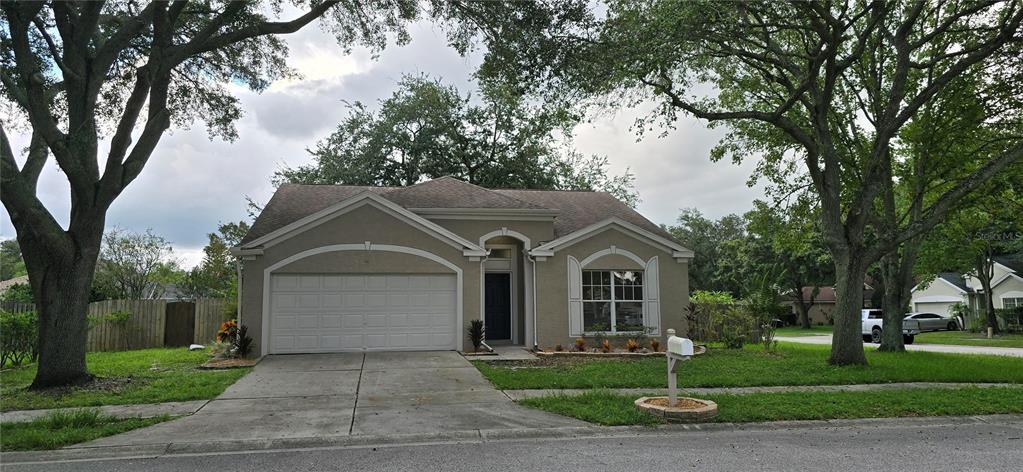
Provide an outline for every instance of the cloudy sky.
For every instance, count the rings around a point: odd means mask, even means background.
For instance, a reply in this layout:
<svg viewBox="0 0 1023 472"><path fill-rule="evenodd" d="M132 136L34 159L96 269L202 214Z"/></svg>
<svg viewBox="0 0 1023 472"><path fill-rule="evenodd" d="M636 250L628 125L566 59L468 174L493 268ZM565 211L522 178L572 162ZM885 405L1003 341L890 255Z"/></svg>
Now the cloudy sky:
<svg viewBox="0 0 1023 472"><path fill-rule="evenodd" d="M412 26L412 41L404 47L390 47L376 57L362 49L344 57L332 37L311 26L287 39L292 51L288 63L303 75L302 79L276 83L260 95L239 88L238 94L246 115L237 123L240 138L233 143L208 139L206 130L199 124L188 130L177 129L165 135L141 176L113 203L106 224L140 232L149 229L173 242L175 257L188 268L200 261L206 233L213 231L218 223L247 219L245 195L266 203L273 191L268 179L275 169L285 164L292 166L309 162L305 149L329 134L345 114L344 101L360 101L370 104L390 95L403 73L423 73L439 77L465 91L474 89L470 76L479 62L478 57L463 58L447 46L443 33L428 23ZM745 186L752 166L709 162L709 151L722 133L706 129L704 123L686 117L666 138L653 133L639 141L629 127L641 112L625 109L615 115L598 117L575 130L576 147L586 154L606 154L616 174L631 168L642 200L638 210L657 224L673 224L681 207L696 207L711 218L747 210L762 191ZM59 220L66 223L69 206L67 181L51 159L39 183L40 198ZM15 237L7 212L0 207L0 240ZM28 134L8 129L15 150L27 146Z"/></svg>

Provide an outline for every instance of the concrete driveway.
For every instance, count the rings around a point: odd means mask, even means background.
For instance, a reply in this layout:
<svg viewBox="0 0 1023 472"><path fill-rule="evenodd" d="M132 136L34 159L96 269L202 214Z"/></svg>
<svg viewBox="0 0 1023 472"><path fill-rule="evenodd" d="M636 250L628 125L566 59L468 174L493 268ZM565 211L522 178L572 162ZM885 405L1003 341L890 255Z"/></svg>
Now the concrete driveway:
<svg viewBox="0 0 1023 472"><path fill-rule="evenodd" d="M388 435L445 433L467 431L584 426L580 421L519 406L493 387L460 355L454 352L372 352L275 356L267 357L250 373L191 416L83 444L78 447L116 446L266 439L280 439L358 435Z"/></svg>

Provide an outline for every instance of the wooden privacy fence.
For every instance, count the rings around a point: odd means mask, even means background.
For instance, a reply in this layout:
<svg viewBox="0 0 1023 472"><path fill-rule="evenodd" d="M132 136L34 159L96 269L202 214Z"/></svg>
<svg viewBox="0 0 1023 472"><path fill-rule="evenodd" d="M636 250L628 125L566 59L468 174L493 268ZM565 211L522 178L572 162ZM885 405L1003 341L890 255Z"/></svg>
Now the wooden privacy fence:
<svg viewBox="0 0 1023 472"><path fill-rule="evenodd" d="M88 310L90 325L87 341L87 351L110 351L186 345L190 343L206 344L212 341L225 317L224 311L226 299L207 299L181 300L108 300L90 303ZM20 312L35 311L33 304L5 305L7 311Z"/></svg>

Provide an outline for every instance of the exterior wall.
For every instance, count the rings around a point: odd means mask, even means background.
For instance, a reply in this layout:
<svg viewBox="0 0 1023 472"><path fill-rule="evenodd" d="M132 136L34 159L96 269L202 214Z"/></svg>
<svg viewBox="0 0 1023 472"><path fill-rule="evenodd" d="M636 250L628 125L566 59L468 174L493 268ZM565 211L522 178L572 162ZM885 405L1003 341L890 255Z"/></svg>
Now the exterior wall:
<svg viewBox="0 0 1023 472"><path fill-rule="evenodd" d="M669 253L648 244L614 228L608 228L582 241L560 250L543 262L537 262L537 322L538 342L541 347L548 348L561 344L567 348L575 341L570 335L568 307L568 256L572 256L581 261L589 256L612 246L630 251L645 261L657 255L659 259L660 331L662 337L669 328L684 334L686 326L683 315L683 308L689 303L688 264L676 262ZM594 261L583 269L600 268L604 269L617 268L622 269L637 268L636 263L629 258L619 255L607 255Z"/></svg>
<svg viewBox="0 0 1023 472"><path fill-rule="evenodd" d="M1011 277L1003 281L997 286L992 288L992 293L994 297L994 306L999 309L1004 308L1002 297L1009 297L1014 298L1023 297L1023 281L1015 277Z"/></svg>
<svg viewBox="0 0 1023 472"><path fill-rule="evenodd" d="M944 316L948 316L950 307L958 302L965 303L969 303L969 297L948 283L942 280L934 279L927 287L921 288L911 294L910 309L915 312L919 311L928 312L933 312Z"/></svg>
<svg viewBox="0 0 1023 472"><path fill-rule="evenodd" d="M951 296L960 297L965 299L963 293L944 281L935 278L926 288L922 288L913 293L913 298L928 296Z"/></svg>
<svg viewBox="0 0 1023 472"><path fill-rule="evenodd" d="M461 250L422 231L377 208L368 205L350 211L320 225L264 249L264 255L243 262L242 301L242 323L246 324L255 342L256 355L261 355L262 331L264 270L280 261L303 251L336 244L360 244L367 242L416 248L436 255L459 267L463 273L462 305L463 309L462 323L480 316L480 264L463 256ZM409 254L372 251L346 251L318 254L294 262L274 270L274 272L350 273L367 272L411 273L452 273L451 269L431 260ZM464 328L458 328L464 338Z"/></svg>
<svg viewBox="0 0 1023 472"><path fill-rule="evenodd" d="M835 307L834 301L825 301L823 302L816 302L811 307L808 314L812 325L825 325L829 324L829 318ZM792 314L795 315L798 323L799 310L798 310L796 302L788 302L792 307Z"/></svg>

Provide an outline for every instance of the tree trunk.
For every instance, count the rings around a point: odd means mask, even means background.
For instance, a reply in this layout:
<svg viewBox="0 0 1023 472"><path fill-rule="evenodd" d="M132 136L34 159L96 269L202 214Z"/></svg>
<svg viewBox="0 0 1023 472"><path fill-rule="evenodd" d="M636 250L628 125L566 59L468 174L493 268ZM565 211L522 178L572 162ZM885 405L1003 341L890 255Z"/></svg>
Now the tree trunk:
<svg viewBox="0 0 1023 472"><path fill-rule="evenodd" d="M798 324L804 329L811 329L810 311L813 305L816 297L812 294L808 302L804 300L802 287L797 287L797 291L795 293L795 305L797 309L799 319L798 320Z"/></svg>
<svg viewBox="0 0 1023 472"><path fill-rule="evenodd" d="M836 255L835 259L836 271L836 304L834 312L834 323L831 354L828 362L833 365L867 365L861 332L861 315L865 266L856 250L848 250L849 254Z"/></svg>
<svg viewBox="0 0 1023 472"><path fill-rule="evenodd" d="M984 251L976 260L977 277L981 283L983 291L983 299L986 313L987 327L991 328L994 334L999 333L999 327L995 313L991 288L991 280L993 276L993 267L992 260L988 251Z"/></svg>
<svg viewBox="0 0 1023 472"><path fill-rule="evenodd" d="M53 248L42 242L53 238L39 238L31 236L32 230L18 232L23 255L28 270L38 317L38 369L30 389L41 389L58 386L77 385L89 382L93 377L87 370L85 358L88 329L87 312L91 287L102 236L103 218L99 216L86 227L75 227L76 238L70 231L61 236L74 239L73 249Z"/></svg>
<svg viewBox="0 0 1023 472"><path fill-rule="evenodd" d="M881 261L881 272L883 288L882 306L883 312L883 326L881 343L878 350L885 352L904 352L905 348L902 334L904 317L902 299L903 288L899 276L899 252L893 252L883 257Z"/></svg>

